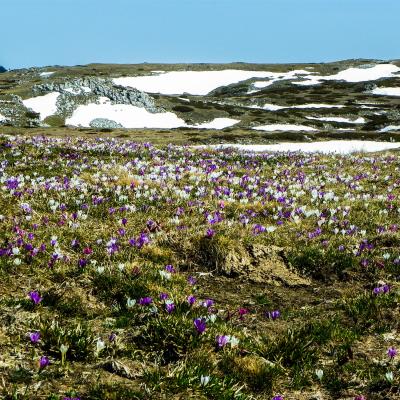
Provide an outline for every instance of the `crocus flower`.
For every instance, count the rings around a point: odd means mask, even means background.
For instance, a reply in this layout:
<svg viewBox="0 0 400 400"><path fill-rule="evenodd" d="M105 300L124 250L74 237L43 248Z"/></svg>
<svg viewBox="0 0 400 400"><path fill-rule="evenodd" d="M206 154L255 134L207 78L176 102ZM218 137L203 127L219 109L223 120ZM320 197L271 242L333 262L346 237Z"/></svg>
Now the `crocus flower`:
<svg viewBox="0 0 400 400"><path fill-rule="evenodd" d="M211 239L215 234L215 230L211 228L208 228L205 235L206 238Z"/></svg>
<svg viewBox="0 0 400 400"><path fill-rule="evenodd" d="M167 299L168 298L168 294L163 292L159 295L160 300L162 300L162 301Z"/></svg>
<svg viewBox="0 0 400 400"><path fill-rule="evenodd" d="M280 395L277 395L273 397L272 400L284 400L284 397Z"/></svg>
<svg viewBox="0 0 400 400"><path fill-rule="evenodd" d="M29 296L32 302L36 305L40 303L42 299L42 298L38 292L36 291L31 291L30 293L29 291Z"/></svg>
<svg viewBox="0 0 400 400"><path fill-rule="evenodd" d="M191 285L195 285L197 281L195 277L191 276L189 276L188 279L188 283Z"/></svg>
<svg viewBox="0 0 400 400"><path fill-rule="evenodd" d="M151 297L143 297L145 298L140 298L139 300L139 304L142 305L150 305L153 301Z"/></svg>
<svg viewBox="0 0 400 400"><path fill-rule="evenodd" d="M211 299L206 299L206 300L202 302L202 305L207 308L208 308L214 305L214 301Z"/></svg>
<svg viewBox="0 0 400 400"><path fill-rule="evenodd" d="M390 347L387 351L387 354L392 360L398 353L397 349L393 348L395 347Z"/></svg>
<svg viewBox="0 0 400 400"><path fill-rule="evenodd" d="M175 270L173 266L171 265L166 265L165 268L166 271L170 273L175 273Z"/></svg>
<svg viewBox="0 0 400 400"><path fill-rule="evenodd" d="M87 247L83 250L83 252L85 255L89 255L93 253L93 250L91 248Z"/></svg>
<svg viewBox="0 0 400 400"><path fill-rule="evenodd" d="M31 332L29 335L29 336L31 343L36 344L40 339L40 332Z"/></svg>
<svg viewBox="0 0 400 400"><path fill-rule="evenodd" d="M206 327L206 323L204 319L198 318L196 319L194 319L194 324L196 331L200 334L201 334L205 331Z"/></svg>
<svg viewBox="0 0 400 400"><path fill-rule="evenodd" d="M117 338L117 336L115 332L114 332L110 334L108 339L109 339L110 342L115 342Z"/></svg>
<svg viewBox="0 0 400 400"><path fill-rule="evenodd" d="M354 398L354 400L366 400L366 397L362 395L356 395Z"/></svg>
<svg viewBox="0 0 400 400"><path fill-rule="evenodd" d="M218 335L216 338L216 340L218 348L222 348L227 344L229 343L229 336L225 335Z"/></svg>
<svg viewBox="0 0 400 400"><path fill-rule="evenodd" d="M192 295L188 296L187 300L190 306L194 304L196 301L196 297Z"/></svg>
<svg viewBox="0 0 400 400"><path fill-rule="evenodd" d="M275 320L280 317L280 311L278 310L273 310L275 311L268 312L266 313L266 317L270 319Z"/></svg>
<svg viewBox="0 0 400 400"><path fill-rule="evenodd" d="M175 308L175 306L173 302L166 302L165 306L166 310L169 314L173 312Z"/></svg>
<svg viewBox="0 0 400 400"><path fill-rule="evenodd" d="M50 363L50 361L48 357L46 356L42 356L39 361L39 365L40 369L42 369L49 365Z"/></svg>
<svg viewBox="0 0 400 400"><path fill-rule="evenodd" d="M209 383L210 379L210 376L205 376L201 375L200 382L201 386L205 386Z"/></svg>

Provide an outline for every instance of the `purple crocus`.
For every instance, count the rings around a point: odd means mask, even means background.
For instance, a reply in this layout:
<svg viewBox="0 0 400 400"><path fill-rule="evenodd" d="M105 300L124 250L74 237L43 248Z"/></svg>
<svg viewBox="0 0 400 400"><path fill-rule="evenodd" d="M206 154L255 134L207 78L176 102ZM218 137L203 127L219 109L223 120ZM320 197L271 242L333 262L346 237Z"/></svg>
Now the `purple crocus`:
<svg viewBox="0 0 400 400"><path fill-rule="evenodd" d="M165 270L170 273L174 273L176 272L174 267L173 266L169 264L170 265L166 265L165 268Z"/></svg>
<svg viewBox="0 0 400 400"><path fill-rule="evenodd" d="M36 344L40 339L40 332L32 332L28 334L30 335L29 336L31 343Z"/></svg>
<svg viewBox="0 0 400 400"><path fill-rule="evenodd" d="M199 334L201 334L205 331L206 327L206 323L204 319L200 318L196 318L195 320L194 318L194 326L196 330Z"/></svg>
<svg viewBox="0 0 400 400"><path fill-rule="evenodd" d="M268 312L266 313L266 317L270 319L275 320L280 317L281 314L279 310L273 310L275 311Z"/></svg>
<svg viewBox="0 0 400 400"><path fill-rule="evenodd" d="M241 320L245 317L243 316L249 313L249 310L245 308L239 308L238 312L240 320L241 318Z"/></svg>
<svg viewBox="0 0 400 400"><path fill-rule="evenodd" d="M223 348L229 341L229 337L226 335L218 335L216 338L217 347L219 348Z"/></svg>
<svg viewBox="0 0 400 400"><path fill-rule="evenodd" d="M40 292L35 291L31 291L30 293L29 291L29 296L32 302L36 305L40 303L42 299L42 298L39 293Z"/></svg>
<svg viewBox="0 0 400 400"><path fill-rule="evenodd" d="M191 285L195 285L197 281L195 277L191 276L189 276L188 279L188 283Z"/></svg>
<svg viewBox="0 0 400 400"><path fill-rule="evenodd" d="M50 361L48 357L46 356L42 356L39 361L39 365L40 369L42 369L49 365L50 363Z"/></svg>
<svg viewBox="0 0 400 400"><path fill-rule="evenodd" d="M140 298L139 300L139 304L142 305L150 305L153 301L151 297L143 297L145 298Z"/></svg>
<svg viewBox="0 0 400 400"><path fill-rule="evenodd" d="M207 299L203 301L202 304L204 307L208 308L214 305L214 300L211 299Z"/></svg>
<svg viewBox="0 0 400 400"><path fill-rule="evenodd" d="M164 301L165 300L169 297L167 293L162 292L159 296L160 300Z"/></svg>
<svg viewBox="0 0 400 400"><path fill-rule="evenodd" d="M393 359L398 353L397 349L393 347L391 347L387 350L387 354L391 360L392 359Z"/></svg>
<svg viewBox="0 0 400 400"><path fill-rule="evenodd" d="M214 229L210 228L208 228L205 235L206 238L211 239L215 234L216 233Z"/></svg>
<svg viewBox="0 0 400 400"><path fill-rule="evenodd" d="M192 295L189 295L187 299L188 302L191 307L196 301L196 297Z"/></svg>
<svg viewBox="0 0 400 400"><path fill-rule="evenodd" d="M109 341L111 342L115 342L117 338L117 336L115 332L112 332L109 336Z"/></svg>
<svg viewBox="0 0 400 400"><path fill-rule="evenodd" d="M167 302L165 305L166 310L169 314L173 312L175 308L175 307L174 303L170 302Z"/></svg>
<svg viewBox="0 0 400 400"><path fill-rule="evenodd" d="M273 397L272 400L284 400L284 397L281 395L277 395Z"/></svg>
<svg viewBox="0 0 400 400"><path fill-rule="evenodd" d="M366 400L366 397L362 395L356 395L354 398L354 400Z"/></svg>

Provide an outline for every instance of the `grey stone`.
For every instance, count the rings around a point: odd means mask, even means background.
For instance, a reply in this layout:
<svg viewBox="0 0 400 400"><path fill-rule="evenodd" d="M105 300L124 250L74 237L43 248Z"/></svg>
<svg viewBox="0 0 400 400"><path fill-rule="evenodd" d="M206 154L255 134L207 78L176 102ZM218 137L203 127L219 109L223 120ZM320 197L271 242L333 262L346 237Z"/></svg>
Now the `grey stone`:
<svg viewBox="0 0 400 400"><path fill-rule="evenodd" d="M111 120L104 118L96 118L91 121L89 125L93 128L108 128L112 129L117 128L123 128L123 125L120 124L112 120Z"/></svg>

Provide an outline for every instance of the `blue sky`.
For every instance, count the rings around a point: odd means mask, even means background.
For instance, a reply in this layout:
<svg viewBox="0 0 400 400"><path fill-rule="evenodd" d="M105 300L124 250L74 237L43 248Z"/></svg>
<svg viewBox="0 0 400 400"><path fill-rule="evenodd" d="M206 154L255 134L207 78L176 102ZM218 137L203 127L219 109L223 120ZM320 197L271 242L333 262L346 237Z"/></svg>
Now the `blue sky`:
<svg viewBox="0 0 400 400"><path fill-rule="evenodd" d="M400 26L399 22L400 0L132 0L1 0L0 13L0 64L8 68L16 68L32 66L85 64L93 62L126 63L157 62L229 62L238 61L264 63L304 62L317 62L353 58L370 58L389 59L400 58Z"/></svg>

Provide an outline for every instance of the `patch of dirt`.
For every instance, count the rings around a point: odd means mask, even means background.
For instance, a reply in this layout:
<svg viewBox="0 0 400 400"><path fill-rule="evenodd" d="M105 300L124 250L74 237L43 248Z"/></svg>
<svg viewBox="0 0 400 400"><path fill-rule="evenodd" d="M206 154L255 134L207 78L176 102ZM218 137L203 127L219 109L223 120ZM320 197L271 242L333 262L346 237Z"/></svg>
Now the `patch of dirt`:
<svg viewBox="0 0 400 400"><path fill-rule="evenodd" d="M289 268L285 259L284 249L276 246L267 246L260 244L246 246L239 246L227 252L219 261L219 271L225 275L230 276L241 276L252 282L259 283L272 283L276 285L283 285L291 287L302 286L308 286L311 284L310 280L300 276Z"/></svg>

